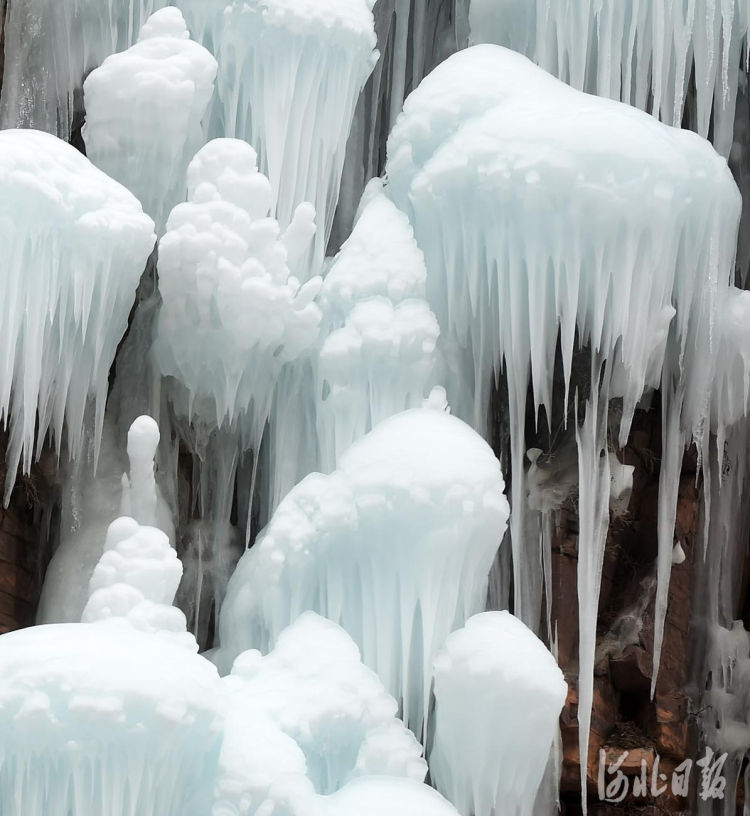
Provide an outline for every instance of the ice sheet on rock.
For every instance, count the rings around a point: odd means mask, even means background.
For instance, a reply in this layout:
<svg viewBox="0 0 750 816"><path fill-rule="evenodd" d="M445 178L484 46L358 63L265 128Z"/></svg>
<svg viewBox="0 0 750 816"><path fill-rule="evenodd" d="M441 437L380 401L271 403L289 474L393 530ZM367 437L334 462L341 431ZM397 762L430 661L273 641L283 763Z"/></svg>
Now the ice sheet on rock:
<svg viewBox="0 0 750 816"><path fill-rule="evenodd" d="M431 659L449 632L483 607L489 570L509 516L500 467L488 445L464 423L446 413L432 409L413 409L385 420L348 450L332 475L310 474L286 496L254 546L243 556L229 584L220 619L220 667L226 671L234 657L248 647L268 651L282 630L304 610L314 610L340 624L359 646L364 663L377 672L386 689L399 701L405 722L419 734L429 693Z"/></svg>
<svg viewBox="0 0 750 816"><path fill-rule="evenodd" d="M725 291L718 307L718 316L716 328L716 340L718 348L714 377L711 424L713 429L723 437L725 433L724 428L735 424L748 414L750 406L750 292L731 287Z"/></svg>
<svg viewBox="0 0 750 816"><path fill-rule="evenodd" d="M218 66L213 56L199 44L190 40L185 22L179 9L169 6L153 14L146 22L136 43L125 51L110 56L89 74L83 85L86 120L82 131L87 155L94 164L132 191L155 221L159 232L163 232L166 216L173 207L185 198L185 176L189 162L204 142L201 122L213 93L213 85ZM159 112L158 124L154 122L154 110Z"/></svg>
<svg viewBox="0 0 750 816"><path fill-rule="evenodd" d="M583 0L574 4L533 0L472 0L469 13L472 43L494 43L512 48L534 59L541 67L578 89L626 102L654 114L663 122L678 127L682 124L689 85L695 75L695 110L690 112L689 126L706 138L711 128L717 151L728 157L731 147L740 65L746 55L750 8L743 0L696 0L686 3L663 0Z"/></svg>
<svg viewBox="0 0 750 816"><path fill-rule="evenodd" d="M428 767L421 755L422 749L413 734L396 718L397 702L385 690L377 675L362 664L358 648L347 633L336 624L308 611L280 634L273 651L264 657L255 650L244 652L235 660L231 674L224 681L229 706L233 710L234 704L257 707L259 714L270 719L300 747L306 759L306 772L318 794L333 793L354 777L374 774L410 778L422 783Z"/></svg>
<svg viewBox="0 0 750 816"><path fill-rule="evenodd" d="M126 326L138 282L154 243L153 224L132 194L101 172L75 149L49 134L27 130L0 130L0 238L3 248L2 272L3 292L0 311L0 419L10 421L11 433L7 459L6 502L10 494L19 460L27 473L48 432L59 447L65 426L68 452L74 460L81 452L84 412L89 398L96 404L94 447L98 448L102 425L108 373Z"/></svg>
<svg viewBox="0 0 750 816"><path fill-rule="evenodd" d="M355 441L383 419L407 409L421 406L436 381L438 360L436 345L439 332L437 320L424 299L426 272L423 255L417 246L407 219L382 192L382 183L377 179L366 189L354 229L326 274L318 301L329 329L320 350L317 368L317 423L320 452L320 467L326 472L333 469L340 455Z"/></svg>
<svg viewBox="0 0 750 816"><path fill-rule="evenodd" d="M206 660L158 636L135 630L123 623L103 624L64 624L32 627L0 637L0 809L7 816L178 816L202 816L210 810L211 793L220 743L219 679L214 667Z"/></svg>
<svg viewBox="0 0 750 816"><path fill-rule="evenodd" d="M436 786L463 814L517 816L531 816L535 800L558 728L558 719L567 694L567 686L555 659L535 634L506 611L481 613L470 618L463 628L449 634L444 648L434 660L435 728L433 746L429 756L431 777Z"/></svg>
<svg viewBox="0 0 750 816"><path fill-rule="evenodd" d="M167 4L167 0L27 0L9 3L5 27L5 63L0 101L0 128L22 127L43 130L68 140L75 126L76 115L80 113L80 101L77 97L86 74L98 65L109 55L127 48L135 41L142 26L151 13Z"/></svg>
<svg viewBox="0 0 750 816"><path fill-rule="evenodd" d="M474 371L474 404L448 394L453 408L483 431L491 377L504 368L509 390L513 507L524 508L524 421L528 385L549 421L554 367L558 340L567 393L575 343L591 353L591 400L580 418L589 424L578 437L579 463L583 445L596 470L603 464L595 457L606 451L606 398L621 397L620 445L625 442L635 406L645 391L661 384L665 451L661 476L659 523L659 589L656 607L655 664L658 668L671 560L679 465L685 443L692 437L703 450L717 348L712 342L717 306L732 274L740 199L725 162L704 140L692 133L666 127L644 113L614 101L582 94L551 77L519 54L485 44L454 55L435 69L409 98L389 140L387 170L391 197L409 216L428 266L427 298L439 321L443 338L464 350L467 368ZM543 561L540 546L524 532L525 513L516 511L511 520L517 615L534 627L539 619L539 596L525 595L526 588L536 586ZM588 632L595 623L603 519L581 515L581 526L593 532L580 607L594 617L580 625ZM585 505L592 514L609 503L609 475L587 473ZM581 662L592 663L593 640ZM582 695L580 712L589 707Z"/></svg>
<svg viewBox="0 0 750 816"><path fill-rule="evenodd" d="M456 809L434 789L412 780L390 778L378 776L353 780L338 792L324 800L322 813L328 816L405 816L458 816Z"/></svg>
<svg viewBox="0 0 750 816"><path fill-rule="evenodd" d="M313 202L320 222L315 240L311 275L316 272L322 262L337 202L347 140L359 92L373 69L376 60L374 23L371 10L374 0L250 0L226 6L218 54L219 64L218 88L224 135L246 139L258 149L262 171L268 174L273 191L272 207L283 229L291 223L294 211L301 202Z"/></svg>

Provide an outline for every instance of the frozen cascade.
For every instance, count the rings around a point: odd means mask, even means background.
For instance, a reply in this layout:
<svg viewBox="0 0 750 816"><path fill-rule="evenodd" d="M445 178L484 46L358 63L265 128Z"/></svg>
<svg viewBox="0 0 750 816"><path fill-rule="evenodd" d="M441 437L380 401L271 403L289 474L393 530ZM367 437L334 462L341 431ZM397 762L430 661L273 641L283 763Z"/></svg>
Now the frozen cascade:
<svg viewBox="0 0 750 816"><path fill-rule="evenodd" d="M436 382L438 323L424 299L426 270L422 253L417 246L408 220L382 192L382 181L374 180L367 189L353 230L325 276L318 301L329 329L321 347L317 369L317 423L321 469L325 472L333 470L339 457L357 439L369 431L382 420L406 409L420 407Z"/></svg>
<svg viewBox="0 0 750 816"><path fill-rule="evenodd" d="M272 208L283 229L290 224L298 203L311 201L319 217L319 229L315 237L312 272L316 272L322 262L338 198L347 140L358 96L374 66L377 55L371 0L247 0L227 5L217 56L219 60L218 92L221 103L223 134L245 139L258 149L261 169L268 175L273 191Z"/></svg>
<svg viewBox="0 0 750 816"><path fill-rule="evenodd" d="M689 126L706 138L711 131L716 149L726 157L731 150L740 63L746 55L750 8L746 0L694 0L688 3L665 0L581 0L575 3L535 0L472 0L470 8L471 42L503 45L523 53L549 72L578 89L626 102L654 114L663 122L679 127L683 121L689 84L694 71L696 110L690 112Z"/></svg>
<svg viewBox="0 0 750 816"><path fill-rule="evenodd" d="M83 85L86 120L82 132L87 154L93 163L133 192L156 223L159 233L163 232L166 216L174 206L184 200L186 171L189 163L204 141L201 122L213 93L213 85L218 66L214 58L205 48L190 40L185 22L179 10L173 7L167 7L153 14L144 25L137 42L126 51L110 56L89 74ZM153 114L155 107L160 113L159 126L154 127Z"/></svg>
<svg viewBox="0 0 750 816"><path fill-rule="evenodd" d="M91 164L80 152L54 137L38 131L0 130L0 241L4 249L4 295L0 307L0 418L11 425L5 498L8 502L21 456L24 473L29 471L35 451L38 456L48 430L59 447L65 425L68 453L74 460L81 454L85 406L90 397L95 404L95 448L101 434L109 370L125 328L138 283L154 243L153 223L130 193Z"/></svg>
<svg viewBox="0 0 750 816"><path fill-rule="evenodd" d="M534 802L558 728L558 719L567 694L567 685L554 657L531 631L509 612L484 612L469 618L464 627L449 635L444 649L434 660L435 732L430 758L431 775L437 787L465 815L486 816L501 813L505 816L532 816Z"/></svg>
<svg viewBox="0 0 750 816"><path fill-rule="evenodd" d="M8 5L5 33L5 61L0 104L0 128L22 127L38 129L68 139L73 131L80 108L80 101L77 97L86 74L101 63L109 55L127 48L134 43L142 26L151 13L167 4L166 0L28 0L13 0Z"/></svg>
<svg viewBox="0 0 750 816"><path fill-rule="evenodd" d="M579 561L581 625L581 678L586 692L583 666L593 666L593 644L602 551L608 520L597 515L608 504L610 479L605 467L607 398L622 397L619 443L624 445L635 407L646 390L662 384L665 456L661 474L655 676L658 666L672 554L676 493L682 449L692 436L702 449L716 349L710 340L717 305L732 273L740 198L725 162L697 135L668 128L642 112L613 101L584 95L554 79L519 54L485 44L454 55L436 68L410 96L389 140L387 170L391 198L408 214L429 269L427 299L438 318L444 340L464 350L474 374L474 402L448 392L454 409L484 433L490 381L504 367L508 384L511 438L512 506L521 509L526 505L523 434L527 388L531 383L536 410L543 406L549 423L555 354L559 339L567 402L574 346L590 349L592 393L577 438L579 458L591 466L580 486L581 528L591 535L578 541L589 555ZM523 511L511 516L517 615L534 629L539 622L541 596L523 597L542 567L541 544L525 534ZM581 729L582 768L588 741L586 728ZM591 699L582 694L579 711L589 710ZM487 235L502 235L502 242L488 242Z"/></svg>
<svg viewBox="0 0 750 816"><path fill-rule="evenodd" d="M344 454L332 475L310 474L284 498L254 546L242 557L229 583L220 618L220 649L216 661L225 672L236 655L248 647L267 652L283 629L305 610L313 610L340 624L358 644L364 663L377 672L386 688L400 703L404 721L418 735L421 731L430 689L432 657L450 631L483 607L489 570L509 515L500 466L488 445L465 424L443 411L430 408L407 411L383 421Z"/></svg>

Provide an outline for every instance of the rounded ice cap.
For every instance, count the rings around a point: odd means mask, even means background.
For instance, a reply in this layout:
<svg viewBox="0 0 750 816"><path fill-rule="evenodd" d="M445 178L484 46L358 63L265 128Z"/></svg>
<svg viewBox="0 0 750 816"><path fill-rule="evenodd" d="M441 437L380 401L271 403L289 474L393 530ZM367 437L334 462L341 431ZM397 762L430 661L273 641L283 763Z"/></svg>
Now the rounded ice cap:
<svg viewBox="0 0 750 816"><path fill-rule="evenodd" d="M323 813L327 816L458 816L458 812L448 800L427 785L408 779L391 778L386 776L374 776L354 780L326 799Z"/></svg>
<svg viewBox="0 0 750 816"><path fill-rule="evenodd" d="M190 35L185 21L181 11L173 6L168 6L153 13L142 27L139 36L139 41L161 37L180 39L189 39Z"/></svg>

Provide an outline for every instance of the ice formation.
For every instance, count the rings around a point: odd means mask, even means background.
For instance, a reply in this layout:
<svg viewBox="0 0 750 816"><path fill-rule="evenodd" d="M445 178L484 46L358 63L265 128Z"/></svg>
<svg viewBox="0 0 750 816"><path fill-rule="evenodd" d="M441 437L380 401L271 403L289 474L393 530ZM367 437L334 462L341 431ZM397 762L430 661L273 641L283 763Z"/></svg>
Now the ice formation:
<svg viewBox="0 0 750 816"><path fill-rule="evenodd" d="M154 13L143 26L138 41L126 51L110 56L89 74L83 86L86 120L82 132L87 154L94 164L132 191L155 221L160 233L170 209L184 199L185 176L189 162L204 142L201 122L213 93L213 85L218 66L215 59L205 48L190 40L185 22L179 10L171 6ZM160 118L158 126L154 126L153 111L159 109Z"/></svg>
<svg viewBox="0 0 750 816"><path fill-rule="evenodd" d="M97 447L103 421L108 375L134 299L135 290L154 242L153 224L130 193L93 166L83 155L57 138L37 131L0 130L0 241L4 249L3 272L4 291L0 309L0 420L10 421L11 435L7 460L8 472L14 475L23 454L23 470L28 473L36 449L37 456L49 430L59 447L65 425L68 452L74 460L81 452L84 414L89 397L95 402ZM6 480L6 503L14 483L13 476Z"/></svg>
<svg viewBox="0 0 750 816"><path fill-rule="evenodd" d="M229 584L220 619L219 665L226 670L235 656L248 647L268 651L280 632L305 610L313 610L340 624L358 644L365 664L376 671L388 691L399 701L405 723L420 734L429 694L432 657L452 629L483 608L489 570L509 516L500 466L487 444L466 425L445 412L429 408L411 410L384 420L343 455L332 475L310 474L284 498L256 544L242 557Z"/></svg>
<svg viewBox="0 0 750 816"><path fill-rule="evenodd" d="M374 427L379 421L407 409L420 406L436 381L438 364L436 348L439 327L423 296L427 274L422 253L417 246L407 219L382 192L381 181L371 182L366 192L353 230L326 274L318 301L329 329L320 351L317 372L317 426L320 450L320 466L325 472L333 469L339 456L356 440Z"/></svg>
<svg viewBox="0 0 750 816"><path fill-rule="evenodd" d="M457 811L436 791L412 780L377 777L370 777L355 780L327 799L324 810L325 816L381 816L385 814L392 816L458 816Z"/></svg>
<svg viewBox="0 0 750 816"><path fill-rule="evenodd" d="M558 719L567 694L567 685L554 658L539 639L515 617L506 611L482 613L469 618L464 627L449 635L444 649L434 660L435 728L433 746L429 757L431 776L436 786L463 814L517 816L532 816L535 799L558 728Z"/></svg>
<svg viewBox="0 0 750 816"><path fill-rule="evenodd" d="M582 768L586 758L600 573L607 528L611 478L607 453L608 399L621 397L620 445L626 441L634 409L646 390L662 385L664 457L661 470L659 521L659 585L656 608L655 673L656 677L666 605L681 454L691 436L703 447L716 348L710 341L717 306L732 274L740 201L726 162L701 138L689 132L670 129L640 111L610 100L584 95L553 78L517 53L485 44L459 53L438 66L409 97L389 140L387 171L391 197L409 216L428 267L427 295L447 342L465 351L467 368L474 373L474 403L448 392L451 405L484 433L490 381L504 368L508 387L513 512L511 522L517 614L534 629L538 626L541 595L533 592L545 556L525 526L524 423L527 389L531 384L537 415L543 406L547 423L551 423L553 375L558 338L565 384L566 416L574 346L590 351L590 397L573 400L583 425L576 428L579 467L580 732Z"/></svg>
<svg viewBox="0 0 750 816"><path fill-rule="evenodd" d="M291 223L297 205L306 201L312 202L319 217L319 229L315 237L313 273L322 260L332 224L344 162L345 148L359 93L372 70L376 59L372 0L251 0L226 6L218 55L220 65L218 85L224 135L245 139L258 149L261 168L269 177L273 191L272 208L283 229Z"/></svg>
<svg viewBox="0 0 750 816"><path fill-rule="evenodd" d="M696 0L688 3L659 0L583 0L573 4L543 0L472 0L470 7L471 42L505 45L534 59L540 66L578 89L626 102L653 113L666 123L679 127L683 122L691 75L694 71L696 110L690 112L689 125L706 138L711 130L717 150L727 157L731 147L740 65L746 55L750 8L744 1Z"/></svg>

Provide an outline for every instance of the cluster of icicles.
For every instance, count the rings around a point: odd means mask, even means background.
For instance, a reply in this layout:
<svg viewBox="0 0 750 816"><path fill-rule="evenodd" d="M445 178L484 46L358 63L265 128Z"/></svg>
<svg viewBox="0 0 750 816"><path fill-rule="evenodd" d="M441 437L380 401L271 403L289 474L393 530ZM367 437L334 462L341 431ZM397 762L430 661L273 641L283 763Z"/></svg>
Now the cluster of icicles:
<svg viewBox="0 0 750 816"><path fill-rule="evenodd" d="M22 751L0 736L0 805L12 815L103 813L103 777L115 784L122 814L251 814L272 802L277 814L355 813L452 813L444 799L386 783L353 784L356 776L423 779L427 769L395 714L431 749L432 780L464 816L555 811L555 761L547 764L566 687L534 632L555 643L550 611L552 530L561 504L575 492L578 504L579 712L582 787L586 782L599 590L610 513L626 507L633 472L619 462L612 439L625 446L635 412L660 389L662 428L653 686L657 680L669 586L681 460L686 446L696 443L704 477L703 577L711 588L700 611L717 715L708 735L739 767L750 746L750 725L735 667L750 660L736 615L738 543L747 538L750 515L733 512L743 498L750 387L750 301L732 285L742 202L726 160L748 88L741 67L750 15L746 2L629 2L458 2L450 15L426 0L235 0L10 2L5 27L6 64L0 106L0 242L5 248L0 309L0 414L10 427L8 471L28 470L48 438L69 456L59 545L47 575L40 620L72 623L56 648L70 648L77 674L55 679L37 672L54 632L6 638L20 692L0 686L0 714L31 725ZM101 638L81 626L110 620L143 638L143 674L133 688L88 668ZM508 517L500 466L487 445L490 400L502 377L507 393L511 571L496 559ZM323 689L382 683L382 701L336 733L337 699L296 696L308 681ZM190 651L185 699L152 682L155 636ZM129 742L139 723L163 729L151 710L176 727L138 750L157 757L184 737L188 754L171 758L162 792ZM568 438L575 452L567 466L526 446L528 394L537 423ZM123 741L80 743L104 755L91 766L84 747L60 759L60 745L119 717ZM256 768L230 711L278 747L278 760ZM127 429L144 412L172 431L138 449L138 424L128 437L132 478L122 481ZM506 711L533 707L540 718L527 744ZM195 636L230 681L222 692L197 655ZM483 613L489 580L491 598L514 598L515 616ZM294 712L283 719L272 685L276 662ZM175 559L158 548L170 538L185 563L176 611ZM349 633L321 635L303 614L312 610ZM81 122L86 158L65 143ZM692 74L697 107L684 116ZM261 703L243 701L250 678ZM37 786L33 761L48 762ZM158 443L159 485L150 465ZM356 669L339 666L339 649ZM741 143L731 160L743 168ZM185 485L184 452L193 468Z"/></svg>

